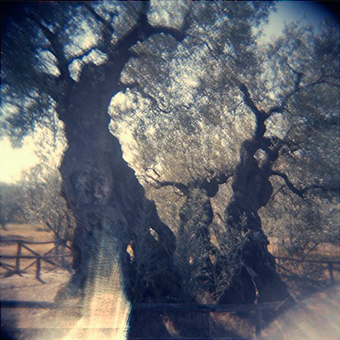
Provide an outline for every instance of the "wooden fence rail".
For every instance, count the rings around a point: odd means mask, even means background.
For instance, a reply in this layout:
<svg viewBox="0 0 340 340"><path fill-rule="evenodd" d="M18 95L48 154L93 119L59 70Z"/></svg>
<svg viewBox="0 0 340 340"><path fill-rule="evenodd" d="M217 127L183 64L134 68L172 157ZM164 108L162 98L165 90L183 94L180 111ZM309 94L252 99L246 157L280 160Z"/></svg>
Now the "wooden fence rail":
<svg viewBox="0 0 340 340"><path fill-rule="evenodd" d="M264 303L251 305L217 304L176 304L166 303L162 304L136 303L132 305L132 311L152 311L173 312L180 311L205 313L207 325L210 325L210 317L211 312L223 313L224 312L247 312L254 313L255 327L255 333L257 338L261 338L261 332L263 325L262 313L266 310L276 310L282 306L289 307L291 303L284 302ZM15 265L6 264L2 264L11 274L20 274L36 263L36 278L42 282L40 277L41 265L41 260L51 264L58 265L52 260L71 256L73 255L49 255L55 248L61 244L65 247L69 248L63 240L58 240L51 242L37 242L17 240L7 240L7 242L17 242L18 246L16 255L3 255L2 259L16 259ZM1 301L1 307L8 308L64 308L54 303L34 301L20 301L9 300L5 301ZM339 261L301 259L281 257L276 257L276 262L285 261L302 262L312 263L325 264L329 272L330 283L334 285L334 277L333 273L334 267L340 265ZM30 248L26 244L47 244L49 243L55 243L55 246L45 254L41 255ZM35 262L24 269L20 269L20 259L34 259ZM31 252L34 255L22 255L23 248ZM210 336L210 326L208 332Z"/></svg>
<svg viewBox="0 0 340 340"><path fill-rule="evenodd" d="M65 240L60 239L52 241L47 241L39 242L22 240L14 239L9 240L1 240L1 243L17 243L17 248L16 255L1 255L0 258L1 265L7 272L6 277L8 277L16 274L22 276L23 273L27 273L27 270L34 265L36 265L36 277L41 283L45 283L41 278L41 268L42 260L50 264L59 267L64 268L66 267L65 258L68 257L72 257L72 255L64 253L65 248L72 249L67 245ZM32 245L55 244L50 250L43 254L40 254L34 250L27 245ZM21 270L21 259L30 259L35 260L27 266ZM3 259L15 259L15 265L12 265L3 261ZM23 255L21 251L25 249L34 255ZM61 259L61 266L55 262L50 259ZM48 255L55 251L57 255ZM60 254L61 249L61 256Z"/></svg>
<svg viewBox="0 0 340 340"><path fill-rule="evenodd" d="M181 311L192 312L197 312L204 313L206 316L207 325L210 325L210 312L233 312L237 311L242 312L255 312L255 331L256 337L260 338L263 326L262 315L262 311L267 310L275 310L284 305L287 307L294 304L282 301L280 302L253 304L254 305L246 304L185 304L163 303L138 303L132 304L132 308L131 312L136 311L146 311L177 312ZM73 310L82 307L64 307L54 303L38 301L28 301L4 300L0 302L2 308L27 308L56 309L63 309L67 310L71 308ZM210 326L208 330L209 335L209 339L212 339L210 330Z"/></svg>
<svg viewBox="0 0 340 340"><path fill-rule="evenodd" d="M275 257L276 261L286 261L302 263L308 263L323 264L328 265L324 268L329 271L329 277L330 283L332 286L335 282L334 277L334 270L335 266L340 266L340 261L319 260L299 259L293 258L279 257ZM281 267L279 263L276 264L280 267ZM286 267L284 269L289 271Z"/></svg>
<svg viewBox="0 0 340 340"><path fill-rule="evenodd" d="M1 240L1 243L17 243L17 251L16 255L2 255L0 259L1 265L7 272L6 277L11 276L16 274L20 276L36 263L36 277L39 281L43 282L40 276L41 268L41 262L44 261L52 265L65 268L65 257L70 257L73 255L65 255L64 252L65 248L71 249L67 244L65 240L61 239L50 241L29 241L18 239L9 239L7 240ZM277 266L289 271L288 269L281 266L279 261L287 261L303 263L311 263L326 264L329 275L330 283L334 285L334 266L340 266L340 261L319 260L299 259L276 256ZM42 245L44 244L54 244L54 247L44 254L39 254L27 245ZM21 264L21 259L25 259L33 259L36 260L23 269L20 268ZM16 259L15 266L12 265L1 260L2 259ZM22 255L22 249L25 249L34 255L31 256ZM60 266L52 260L54 258L60 258L62 263ZM55 250L57 255L52 256L46 256ZM60 252L61 248L61 255L58 255Z"/></svg>

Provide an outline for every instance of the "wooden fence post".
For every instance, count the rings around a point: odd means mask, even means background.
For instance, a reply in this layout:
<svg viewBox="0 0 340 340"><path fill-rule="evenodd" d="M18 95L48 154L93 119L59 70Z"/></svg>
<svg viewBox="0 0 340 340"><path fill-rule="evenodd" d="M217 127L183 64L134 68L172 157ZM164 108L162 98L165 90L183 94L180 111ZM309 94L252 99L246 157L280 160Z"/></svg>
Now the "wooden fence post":
<svg viewBox="0 0 340 340"><path fill-rule="evenodd" d="M22 251L22 245L21 241L18 241L17 250L17 255L16 262L15 271L18 275L22 276L20 270L20 258Z"/></svg>
<svg viewBox="0 0 340 340"><path fill-rule="evenodd" d="M330 278L330 284L333 285L334 283L333 267L332 263L328 263L328 267Z"/></svg>
<svg viewBox="0 0 340 340"><path fill-rule="evenodd" d="M41 278L40 276L41 270L41 257L39 256L37 257L36 268L36 280L37 278L40 282L45 283Z"/></svg>
<svg viewBox="0 0 340 340"><path fill-rule="evenodd" d="M256 315L255 326L256 339L260 339L261 337L262 319L262 313L261 309L260 309L256 307L255 311Z"/></svg>
<svg viewBox="0 0 340 340"><path fill-rule="evenodd" d="M61 264L63 268L66 268L66 264L64 256L65 254L65 247L63 244L61 247L61 256L62 254L61 260Z"/></svg>
<svg viewBox="0 0 340 340"><path fill-rule="evenodd" d="M208 333L208 337L211 338L211 334L210 323L210 313L209 311L206 313L207 317L207 323Z"/></svg>

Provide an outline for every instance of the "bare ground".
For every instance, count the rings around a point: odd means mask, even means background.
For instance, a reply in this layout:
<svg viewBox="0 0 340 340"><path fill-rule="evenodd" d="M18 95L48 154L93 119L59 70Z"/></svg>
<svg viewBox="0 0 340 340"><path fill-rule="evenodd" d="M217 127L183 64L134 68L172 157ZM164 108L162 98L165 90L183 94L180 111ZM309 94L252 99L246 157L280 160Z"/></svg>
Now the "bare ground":
<svg viewBox="0 0 340 340"><path fill-rule="evenodd" d="M340 340L339 317L340 285L333 288L319 293L308 299L301 302L299 306L275 321L263 334L263 339L269 340L290 339L319 339ZM75 310L58 310L25 308L1 308L2 339L25 340L62 340L76 323L79 317ZM45 284L38 281L35 277L35 266L30 267L23 276L14 275L9 277L5 277L7 271L0 267L0 300L15 300L53 302L56 294L60 287L67 282L71 275L68 271L49 265L44 265L41 276ZM216 336L226 336L228 328L230 334L237 334L243 337L249 337L253 330L251 325L232 313L212 313L210 322L213 332ZM32 241L48 241L53 240L53 233L46 231L41 231L41 227L26 225L9 225L7 231L1 230L0 234L2 241L12 239L22 239ZM319 250L323 258L333 259L334 255L339 258L339 247L330 246ZM1 242L0 254L15 255L17 248L16 244L9 244ZM54 245L30 245L31 248L41 254L46 253ZM171 321L163 320L171 334ZM335 277L340 283L340 274L335 270ZM6 263L14 264L14 260L5 260ZM25 260L21 264L28 265L30 260ZM30 254L25 249L22 254Z"/></svg>
<svg viewBox="0 0 340 340"><path fill-rule="evenodd" d="M43 262L41 276L45 283L38 281L35 276L36 265L31 266L21 277L17 274L7 277L8 272L2 267L0 269L0 300L42 301L40 302L53 302L58 289L67 282L71 275L69 271L61 269ZM21 340L25 340L30 338L24 330L43 328L56 327L56 325L51 323L51 319L52 313L50 309L12 308L1 308L1 320L2 336L10 339ZM1 229L1 240L0 255L15 255L17 250L17 246L14 242L9 244L3 241L13 239L19 239L31 241L53 241L53 233L46 231L41 231L40 227L23 224L15 225L9 225L7 231ZM45 245L29 245L29 247L40 254L44 254L52 248L53 244ZM34 261L31 260L21 260L20 268L24 268ZM15 259L3 259L2 262L14 265ZM18 328L23 330L21 333L12 333L13 328ZM23 248L22 254L29 254L31 253Z"/></svg>

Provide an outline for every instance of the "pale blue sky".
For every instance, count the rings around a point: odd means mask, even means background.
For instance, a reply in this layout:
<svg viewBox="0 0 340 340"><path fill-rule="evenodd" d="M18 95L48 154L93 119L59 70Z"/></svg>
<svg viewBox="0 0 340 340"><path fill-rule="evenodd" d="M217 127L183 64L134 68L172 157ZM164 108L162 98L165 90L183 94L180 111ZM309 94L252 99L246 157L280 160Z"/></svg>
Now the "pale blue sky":
<svg viewBox="0 0 340 340"><path fill-rule="evenodd" d="M270 40L272 36L276 38L279 36L283 29L285 23L290 23L294 21L302 22L300 24L305 24L309 22L316 26L325 18L331 15L327 10L322 4L309 1L279 1L276 5L277 7L277 11L270 14L268 26L266 26L263 32L265 36L264 39L266 41Z"/></svg>

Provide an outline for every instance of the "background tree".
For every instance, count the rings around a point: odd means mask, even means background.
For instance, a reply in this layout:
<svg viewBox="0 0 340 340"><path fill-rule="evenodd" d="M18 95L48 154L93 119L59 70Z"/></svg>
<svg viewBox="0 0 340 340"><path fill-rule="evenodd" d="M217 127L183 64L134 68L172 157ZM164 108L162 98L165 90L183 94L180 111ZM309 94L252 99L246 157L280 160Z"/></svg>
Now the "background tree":
<svg viewBox="0 0 340 340"><path fill-rule="evenodd" d="M37 224L46 228L53 233L56 239L60 239L71 240L75 226L75 221L72 212L67 206L64 198L60 197L61 185L61 178L58 168L60 164L61 157L66 147L66 143L62 125L57 123L57 117L54 117L52 124L36 130L33 139L35 143L35 153L38 159L38 164L26 171L18 185L22 187L23 191L23 195L25 216L27 221L32 224Z"/></svg>
<svg viewBox="0 0 340 340"><path fill-rule="evenodd" d="M3 229L7 231L7 225L10 223L17 223L25 221L25 216L23 196L23 190L18 186L4 183L0 183L0 222Z"/></svg>
<svg viewBox="0 0 340 340"><path fill-rule="evenodd" d="M48 173L42 171L41 165L37 165L26 173L21 183L25 200L25 204L24 208L26 219L29 223L42 226L53 232L55 238L68 240L72 239L73 230L75 225L74 217L69 209L67 208L65 200L60 195L61 182L60 175L57 169L48 169Z"/></svg>
<svg viewBox="0 0 340 340"><path fill-rule="evenodd" d="M213 201L214 211L206 205L209 197L202 200L201 185L212 180L215 174L232 175L232 186L224 189L230 201L225 212L226 233L231 240L235 236L235 244L240 244L238 267L235 267L234 283L232 278L220 301L251 302L256 298L260 301L288 298L287 290L275 272L274 260L266 249L268 242L262 230L261 216L265 216L266 206L280 196L278 184L305 204L315 203L327 193L334 205L336 198L338 161L322 148L326 144L335 154L337 148L336 117L339 84L337 80L337 51L330 46L337 46L336 24L332 21L325 22L317 33L311 26L300 28L294 24L287 28L282 37L276 42L262 47L250 31L254 24L251 4L240 21L240 8L220 4L221 8L204 4L194 8L193 17L202 9L207 10L201 24L188 31L188 36L181 45L169 45L157 53L158 40L150 55L145 49L145 60L133 58L122 76L130 89L113 99L114 120L119 119L120 123L112 126L116 134L126 134L127 125L132 133L123 140L125 150L133 151L131 162L151 188L150 194L160 205L163 218L174 221L183 231L183 219L197 227L201 223L211 227L212 216L218 212L221 217L221 208ZM319 225L318 215L323 209L316 204L314 214L309 214L309 225ZM152 188L172 188L175 194L158 194ZM194 188L196 200L188 205L188 188ZM264 225L265 230L275 230L276 225ZM291 157L303 154L298 163ZM211 243L211 236L206 232L207 244ZM280 213L276 212L271 221L276 221ZM291 205L283 205L282 209L290 209ZM234 34L238 38L234 41L229 36ZM178 241L184 233L178 232ZM171 205L171 200L180 202ZM229 19L224 21L223 14ZM142 89L140 83L146 84ZM213 11L218 8L219 14Z"/></svg>

